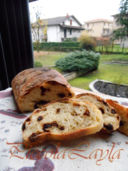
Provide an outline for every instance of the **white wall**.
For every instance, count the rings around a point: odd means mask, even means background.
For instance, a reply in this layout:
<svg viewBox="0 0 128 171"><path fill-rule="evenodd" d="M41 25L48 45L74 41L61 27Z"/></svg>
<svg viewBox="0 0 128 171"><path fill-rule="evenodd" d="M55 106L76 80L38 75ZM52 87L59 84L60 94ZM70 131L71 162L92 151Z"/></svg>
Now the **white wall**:
<svg viewBox="0 0 128 171"><path fill-rule="evenodd" d="M121 40L120 46L123 47L128 48L128 38L126 39L122 41Z"/></svg>
<svg viewBox="0 0 128 171"><path fill-rule="evenodd" d="M65 21L65 25L70 25L70 20L72 20L72 26L81 26L73 19L75 18L69 17L71 18L67 18Z"/></svg>
<svg viewBox="0 0 128 171"><path fill-rule="evenodd" d="M47 29L47 41L50 42L61 42L62 40L63 37L64 39L64 31L59 25L57 26L48 26ZM70 29L67 29L67 38L72 38L76 37L77 38L79 37L81 32L80 30L76 30L72 29L72 34L70 34ZM69 25L70 27L70 19L72 20L72 26L79 26L79 24L74 20L75 19L71 17L69 18L67 18L67 21L66 19L64 24L68 26ZM37 41L37 34L35 34L36 36L35 38L34 33L36 30L37 32L36 27L34 31L32 34L32 38L33 42ZM43 38L43 30L44 29L40 28L40 37L39 35L40 40L38 41L42 42Z"/></svg>
<svg viewBox="0 0 128 171"><path fill-rule="evenodd" d="M59 26L48 26L47 31L47 41L50 42L61 42L61 31Z"/></svg>

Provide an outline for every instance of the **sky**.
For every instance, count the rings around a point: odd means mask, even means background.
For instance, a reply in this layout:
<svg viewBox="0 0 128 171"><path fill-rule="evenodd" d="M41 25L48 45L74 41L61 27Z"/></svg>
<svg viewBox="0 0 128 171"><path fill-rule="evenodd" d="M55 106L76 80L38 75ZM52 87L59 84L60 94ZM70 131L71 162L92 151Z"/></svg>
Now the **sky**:
<svg viewBox="0 0 128 171"><path fill-rule="evenodd" d="M40 0L30 3L29 8L30 6L30 12L31 22L34 22L35 20L35 11L38 10L42 19L47 18L57 17L60 16L73 15L83 24L87 21L89 20L102 18L107 19L111 19L112 21L112 15L113 15L119 12L120 0Z"/></svg>

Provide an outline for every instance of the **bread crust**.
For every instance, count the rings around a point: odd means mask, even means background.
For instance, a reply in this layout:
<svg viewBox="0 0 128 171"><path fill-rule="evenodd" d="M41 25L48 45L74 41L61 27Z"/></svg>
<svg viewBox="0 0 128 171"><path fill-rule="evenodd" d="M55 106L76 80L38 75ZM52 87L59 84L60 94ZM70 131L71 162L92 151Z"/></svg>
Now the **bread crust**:
<svg viewBox="0 0 128 171"><path fill-rule="evenodd" d="M119 114L121 118L121 122L119 123L121 123L119 129L120 132L128 136L128 108L123 106L124 105L121 105L117 102L110 99L105 100L108 101L106 102L110 104L108 105L111 105Z"/></svg>
<svg viewBox="0 0 128 171"><path fill-rule="evenodd" d="M73 140L87 135L93 134L100 131L102 129L103 125L103 120L101 112L99 111L96 106L92 104L89 102L86 103L90 105L90 107L91 107L95 110L97 111L98 110L98 112L97 114L96 112L96 116L98 117L98 124L94 124L94 125L83 129L83 128L78 130L66 133L57 134L49 133L51 132L40 133L38 134L34 137L35 141L33 142L32 143L29 139L25 140L24 138L23 144L25 148L30 148L36 146L41 145L45 142L50 140L61 141L65 141L65 142L69 140ZM42 110L48 106L48 105L58 102L57 100L56 102L52 102L50 103L45 105L40 109L35 110L31 116L30 117L33 115L37 115L35 114L39 112L39 110ZM72 98L72 100L71 100L64 98L66 99L60 100L59 101L59 102L66 103L68 103L75 102ZM80 102L76 102L77 103L84 105L84 103ZM24 124L26 122L25 120Z"/></svg>
<svg viewBox="0 0 128 171"><path fill-rule="evenodd" d="M99 101L106 103L105 100L98 96L93 94L94 93L83 93L76 95L76 98L79 98L85 95L96 97Z"/></svg>
<svg viewBox="0 0 128 171"><path fill-rule="evenodd" d="M64 77L60 73L55 70L47 68L30 68L32 69L27 69L23 71L16 75L12 81L11 85L13 90L14 96L18 107L21 112L25 112L21 109L20 104L22 100L33 88L40 87L46 83L48 82L52 82L53 81L58 83L67 88L67 89L71 94L72 97L74 94L72 90L71 91L71 87Z"/></svg>

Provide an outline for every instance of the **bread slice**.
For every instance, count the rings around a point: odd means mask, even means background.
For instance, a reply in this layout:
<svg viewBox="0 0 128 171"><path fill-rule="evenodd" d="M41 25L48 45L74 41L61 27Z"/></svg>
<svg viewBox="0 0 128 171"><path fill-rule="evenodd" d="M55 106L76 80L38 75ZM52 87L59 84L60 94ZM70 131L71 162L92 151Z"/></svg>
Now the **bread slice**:
<svg viewBox="0 0 128 171"><path fill-rule="evenodd" d="M77 102L73 100L65 99L65 100L53 102L48 104L44 106L40 109L36 109L32 114L32 115L27 118L23 124L22 128L23 136L23 143L26 148L35 146L40 145L47 140L57 140L61 141L68 140L72 140L86 135L93 134L101 130L103 126L103 120L101 112L97 107L89 102L84 103L82 102Z"/></svg>
<svg viewBox="0 0 128 171"><path fill-rule="evenodd" d="M108 99L107 102L108 103L118 112L121 118L119 130L121 132L128 136L128 108L125 107L119 104L118 102L111 100Z"/></svg>
<svg viewBox="0 0 128 171"><path fill-rule="evenodd" d="M60 73L55 70L47 68L30 68L32 69L27 69L23 71L16 75L14 79L12 81L12 87L15 99L20 112L30 112L44 104L49 103L49 102L65 98L66 97L71 98L74 94L71 88L71 87L64 77Z"/></svg>
<svg viewBox="0 0 128 171"><path fill-rule="evenodd" d="M120 120L119 114L117 113L115 109L108 104L105 100L100 97L90 93L82 93L84 94L80 94L75 97L75 99L82 101L88 101L96 105L101 112L103 116L104 123L103 130L107 131L109 133L118 129L119 128Z"/></svg>

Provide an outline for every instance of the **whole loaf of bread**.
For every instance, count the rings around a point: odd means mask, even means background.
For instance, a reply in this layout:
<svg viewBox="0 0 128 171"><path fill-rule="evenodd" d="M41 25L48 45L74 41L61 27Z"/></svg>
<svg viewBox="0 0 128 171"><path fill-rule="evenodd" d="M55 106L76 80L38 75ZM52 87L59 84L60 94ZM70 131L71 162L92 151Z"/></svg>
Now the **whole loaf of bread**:
<svg viewBox="0 0 128 171"><path fill-rule="evenodd" d="M28 112L32 111L37 108L43 105L52 101L58 100L62 99L66 97L72 97L75 95L74 94L69 84L66 80L60 73L55 70L47 68L30 68L32 69L27 69L21 72L15 76L11 83L15 99L20 112Z"/></svg>

